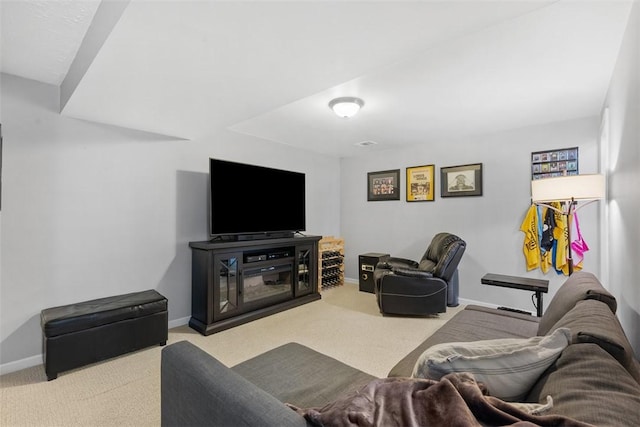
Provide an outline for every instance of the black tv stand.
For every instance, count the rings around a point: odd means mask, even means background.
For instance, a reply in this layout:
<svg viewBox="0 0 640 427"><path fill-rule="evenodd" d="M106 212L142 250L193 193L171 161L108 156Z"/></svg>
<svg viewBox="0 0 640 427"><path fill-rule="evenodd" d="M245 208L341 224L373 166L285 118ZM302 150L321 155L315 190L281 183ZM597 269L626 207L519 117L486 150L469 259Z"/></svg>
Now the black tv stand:
<svg viewBox="0 0 640 427"><path fill-rule="evenodd" d="M192 316L189 322L191 327L204 335L208 335L259 318L320 299L318 288L318 243L322 236L312 236L266 239L262 233L262 238L246 241L220 239L215 241L201 242L190 242L192 253Z"/></svg>

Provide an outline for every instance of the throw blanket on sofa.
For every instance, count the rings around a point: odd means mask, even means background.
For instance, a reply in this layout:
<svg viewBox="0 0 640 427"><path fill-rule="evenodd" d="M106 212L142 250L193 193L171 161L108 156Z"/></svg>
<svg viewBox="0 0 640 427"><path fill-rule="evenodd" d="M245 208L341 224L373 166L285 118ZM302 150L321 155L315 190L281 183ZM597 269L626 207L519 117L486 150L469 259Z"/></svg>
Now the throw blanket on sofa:
<svg viewBox="0 0 640 427"><path fill-rule="evenodd" d="M321 408L300 408L289 405L314 425L325 427L371 427L378 426L383 427L400 426L404 427L451 426L547 426L585 427L589 425L558 415L534 415L515 404L511 404L489 395L487 389L475 380L472 374L464 373L451 373L438 380L407 378L387 378L374 380L357 392L328 404Z"/></svg>

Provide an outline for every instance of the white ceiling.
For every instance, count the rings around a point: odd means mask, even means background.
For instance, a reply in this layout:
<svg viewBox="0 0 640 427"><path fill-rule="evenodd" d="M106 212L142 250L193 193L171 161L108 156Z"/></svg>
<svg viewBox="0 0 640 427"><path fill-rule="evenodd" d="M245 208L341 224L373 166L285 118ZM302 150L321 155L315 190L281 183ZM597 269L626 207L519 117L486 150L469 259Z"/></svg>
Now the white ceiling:
<svg viewBox="0 0 640 427"><path fill-rule="evenodd" d="M2 0L2 72L57 85L73 74L70 97L61 113L68 116L204 142L226 129L338 157L408 145L442 142L479 134L600 114L633 0L493 1L211 1L125 0L122 14L111 24L99 0L62 1ZM326 104L337 96L359 96L366 104L354 119L337 118ZM84 67L73 61L80 50L86 63ZM363 149L355 144L366 140L378 143ZM103 43L94 43L99 32L108 34Z"/></svg>

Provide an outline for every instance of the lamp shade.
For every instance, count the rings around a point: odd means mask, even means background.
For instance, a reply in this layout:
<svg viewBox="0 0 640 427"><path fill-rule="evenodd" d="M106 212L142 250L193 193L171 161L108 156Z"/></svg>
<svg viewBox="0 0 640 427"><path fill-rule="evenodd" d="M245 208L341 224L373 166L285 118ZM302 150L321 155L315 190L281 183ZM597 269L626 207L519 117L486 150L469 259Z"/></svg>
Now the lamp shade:
<svg viewBox="0 0 640 427"><path fill-rule="evenodd" d="M603 199L605 196L605 182L604 175L598 174L586 174L540 179L531 181L531 186L532 202L539 202L564 201L571 200L592 200Z"/></svg>
<svg viewBox="0 0 640 427"><path fill-rule="evenodd" d="M328 105L339 117L350 118L354 116L364 105L364 101L359 98L351 97L342 97L331 100Z"/></svg>

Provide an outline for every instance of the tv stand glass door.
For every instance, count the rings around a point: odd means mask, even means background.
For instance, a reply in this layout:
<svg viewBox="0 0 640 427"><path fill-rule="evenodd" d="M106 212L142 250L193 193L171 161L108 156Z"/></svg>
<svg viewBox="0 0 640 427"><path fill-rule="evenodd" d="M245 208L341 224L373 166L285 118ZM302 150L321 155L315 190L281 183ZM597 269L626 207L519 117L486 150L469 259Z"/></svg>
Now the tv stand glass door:
<svg viewBox="0 0 640 427"><path fill-rule="evenodd" d="M239 310L241 304L239 291L239 261L242 255L241 253L222 253L214 256L214 292L214 301L218 302L214 308L214 318L222 318L232 316Z"/></svg>
<svg viewBox="0 0 640 427"><path fill-rule="evenodd" d="M310 245L308 246L304 245L296 248L296 254L297 276L295 292L295 297L310 294L315 291L314 290L316 274L314 274L316 268L317 248L314 252L314 246Z"/></svg>

